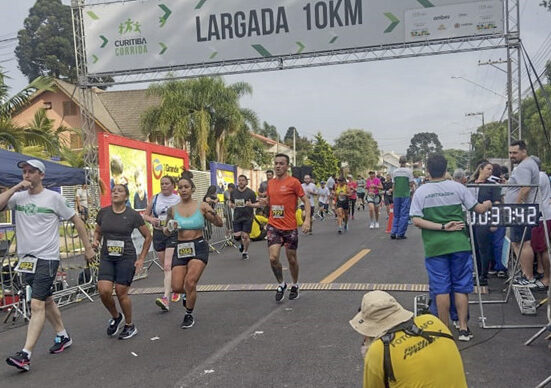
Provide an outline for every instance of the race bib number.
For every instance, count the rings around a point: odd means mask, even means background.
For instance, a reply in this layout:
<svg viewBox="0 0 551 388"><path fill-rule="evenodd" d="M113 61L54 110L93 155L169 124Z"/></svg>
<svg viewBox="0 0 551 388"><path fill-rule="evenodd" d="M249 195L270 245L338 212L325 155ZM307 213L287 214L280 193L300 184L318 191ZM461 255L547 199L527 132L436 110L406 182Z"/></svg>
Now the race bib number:
<svg viewBox="0 0 551 388"><path fill-rule="evenodd" d="M162 214L160 215L159 216L160 226L163 227L165 227L167 224L167 214Z"/></svg>
<svg viewBox="0 0 551 388"><path fill-rule="evenodd" d="M272 205L271 208L272 213L272 217L276 219L283 219L284 217L284 207L281 205Z"/></svg>
<svg viewBox="0 0 551 388"><path fill-rule="evenodd" d="M37 264L38 258L34 257L24 257L18 261L18 263L15 269L15 271L25 273L35 273Z"/></svg>
<svg viewBox="0 0 551 388"><path fill-rule="evenodd" d="M235 199L235 206L238 207L245 207L245 200L243 199Z"/></svg>
<svg viewBox="0 0 551 388"><path fill-rule="evenodd" d="M107 240L107 251L109 256L113 256L118 257L122 256L124 251L124 241L116 240Z"/></svg>
<svg viewBox="0 0 551 388"><path fill-rule="evenodd" d="M195 251L195 245L192 241L187 243L178 243L177 248L178 258L185 258L194 257L196 256Z"/></svg>

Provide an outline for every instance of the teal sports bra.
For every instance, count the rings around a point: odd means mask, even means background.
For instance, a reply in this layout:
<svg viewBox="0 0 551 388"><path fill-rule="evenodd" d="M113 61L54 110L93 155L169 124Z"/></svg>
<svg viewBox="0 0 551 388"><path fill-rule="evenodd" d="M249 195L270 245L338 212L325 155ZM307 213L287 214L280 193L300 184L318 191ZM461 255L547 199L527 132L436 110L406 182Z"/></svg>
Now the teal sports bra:
<svg viewBox="0 0 551 388"><path fill-rule="evenodd" d="M178 230L196 230L203 229L205 225L204 217L200 210L200 204L196 211L189 217L184 217L180 215L178 211L174 207L174 220L176 220L178 224Z"/></svg>

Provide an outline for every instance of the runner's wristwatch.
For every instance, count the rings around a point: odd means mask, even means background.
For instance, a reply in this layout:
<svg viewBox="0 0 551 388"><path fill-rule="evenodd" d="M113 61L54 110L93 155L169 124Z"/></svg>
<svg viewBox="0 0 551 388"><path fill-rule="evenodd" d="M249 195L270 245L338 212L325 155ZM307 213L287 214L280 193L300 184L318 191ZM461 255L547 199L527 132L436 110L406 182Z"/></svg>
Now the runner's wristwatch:
<svg viewBox="0 0 551 388"><path fill-rule="evenodd" d="M445 230L445 224L441 224L441 230Z"/></svg>

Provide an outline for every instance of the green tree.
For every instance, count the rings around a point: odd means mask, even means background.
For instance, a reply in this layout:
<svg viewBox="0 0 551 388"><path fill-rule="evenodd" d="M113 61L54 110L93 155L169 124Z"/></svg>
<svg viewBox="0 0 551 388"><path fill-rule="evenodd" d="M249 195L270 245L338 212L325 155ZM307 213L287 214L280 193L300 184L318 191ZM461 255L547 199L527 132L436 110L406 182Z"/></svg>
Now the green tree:
<svg viewBox="0 0 551 388"><path fill-rule="evenodd" d="M269 154L265 152L263 145L258 139L254 138L250 135L250 129L244 124L239 130L228 138L226 147L226 151L228 156L226 162L247 169L268 166L271 162L271 158Z"/></svg>
<svg viewBox="0 0 551 388"><path fill-rule="evenodd" d="M377 143L370 132L360 129L348 129L341 134L335 141L334 152L338 159L343 162L347 162L350 167L350 171L354 175L366 169L373 168L378 165L380 154Z"/></svg>
<svg viewBox="0 0 551 388"><path fill-rule="evenodd" d="M296 127L292 126L290 127L289 127L284 137L283 142L288 145L291 145L292 147L293 141L293 135L297 136L298 134Z"/></svg>
<svg viewBox="0 0 551 388"><path fill-rule="evenodd" d="M551 107L547 103L543 91L540 89L535 92L538 98L542 116L545 124L546 133L541 122L537 106L533 97L526 97L522 103L522 139L526 141L529 154L536 155L541 159L543 168L551 171ZM490 122L483 127L479 127L476 132L472 134L471 139L473 150L472 160L473 164L480 160L490 158L508 158L508 133L507 122ZM545 85L547 95L551 95L551 85Z"/></svg>
<svg viewBox="0 0 551 388"><path fill-rule="evenodd" d="M495 158L508 158L508 130L506 122L489 122L491 123L486 123L484 127L480 126L475 133L471 134L471 145L473 150L471 155L470 166L474 169L477 162L484 159Z"/></svg>
<svg viewBox="0 0 551 388"><path fill-rule="evenodd" d="M280 136L277 130L277 128L273 125L271 125L265 121L264 121L262 125L262 127L254 129L256 133L261 135L279 142L280 140Z"/></svg>
<svg viewBox="0 0 551 388"><path fill-rule="evenodd" d="M338 161L329 143L322 137L321 133L318 132L315 137L313 148L307 155L309 163L313 168L313 175L317 181L328 178L331 175L338 173Z"/></svg>
<svg viewBox="0 0 551 388"><path fill-rule="evenodd" d="M450 173L453 173L454 170L460 168L466 170L469 168L469 161L470 157L468 151L457 149L444 149L443 153L445 157L448 162L448 166L447 168Z"/></svg>
<svg viewBox="0 0 551 388"><path fill-rule="evenodd" d="M40 76L50 76L67 80L72 83L77 83L71 10L70 5L63 5L61 0L37 0L35 4L29 11L29 15L24 21L24 28L18 32L18 45L15 50L15 54L18 61L19 68L30 82ZM113 81L112 77L103 77L95 80Z"/></svg>
<svg viewBox="0 0 551 388"><path fill-rule="evenodd" d="M425 162L428 154L435 152L442 152L442 145L438 138L438 134L431 132L421 132L414 135L411 140L407 152L407 159L413 162L418 162L420 161Z"/></svg>

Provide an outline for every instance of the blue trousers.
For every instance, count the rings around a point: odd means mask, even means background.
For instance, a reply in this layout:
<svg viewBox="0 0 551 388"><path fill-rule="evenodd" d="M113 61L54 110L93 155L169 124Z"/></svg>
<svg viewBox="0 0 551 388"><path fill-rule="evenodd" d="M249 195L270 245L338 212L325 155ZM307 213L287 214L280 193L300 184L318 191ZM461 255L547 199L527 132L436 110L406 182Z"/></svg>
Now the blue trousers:
<svg viewBox="0 0 551 388"><path fill-rule="evenodd" d="M405 198L398 197L393 198L394 204L394 217L391 231L391 235L404 236L407 230L409 217L410 203L410 197L403 197Z"/></svg>
<svg viewBox="0 0 551 388"><path fill-rule="evenodd" d="M492 234L493 256L493 269L496 271L507 271L507 268L503 266L501 259L505 235L506 233L506 227L498 227L497 231Z"/></svg>

